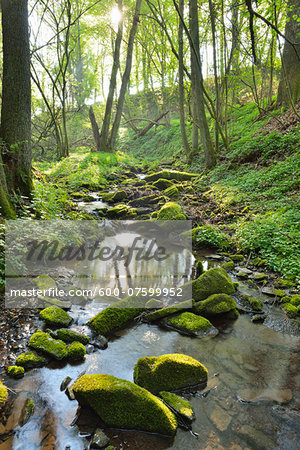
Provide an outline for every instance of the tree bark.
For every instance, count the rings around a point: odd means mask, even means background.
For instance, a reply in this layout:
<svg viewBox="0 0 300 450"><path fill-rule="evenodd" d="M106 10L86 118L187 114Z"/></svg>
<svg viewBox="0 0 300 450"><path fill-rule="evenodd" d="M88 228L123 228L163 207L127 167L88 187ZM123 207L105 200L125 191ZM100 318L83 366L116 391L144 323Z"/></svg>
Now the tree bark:
<svg viewBox="0 0 300 450"><path fill-rule="evenodd" d="M121 87L117 105L116 115L114 121L110 136L109 145L110 151L114 150L121 120L127 88L129 82L132 64L133 49L135 37L139 21L140 10L141 8L142 0L136 0L136 3L133 21L129 36L127 52L125 70L122 79Z"/></svg>
<svg viewBox="0 0 300 450"><path fill-rule="evenodd" d="M205 164L207 168L212 168L216 163L216 158L215 151L210 134L206 114L204 100L204 91L201 60L200 53L199 30L198 15L198 4L197 0L189 0L189 17L191 45L191 70L192 92L192 96L194 100L194 120L199 129L205 157Z"/></svg>
<svg viewBox="0 0 300 450"><path fill-rule="evenodd" d="M284 45L282 60L282 64L281 77L278 89L277 100L277 104L278 106L295 104L300 98L300 21L300 0L288 0L287 9L287 20L285 30L285 35L286 39ZM295 45L291 45L292 42Z"/></svg>
<svg viewBox="0 0 300 450"><path fill-rule="evenodd" d="M190 148L187 137L185 125L185 110L184 112L185 104L184 79L184 57L183 34L183 25L181 20L179 16L178 37L178 52L179 74L179 82L178 86L179 92L179 102L180 120L180 124L181 134L183 146L187 161L189 158L190 152ZM179 10L183 18L184 12L184 0L179 0Z"/></svg>
<svg viewBox="0 0 300 450"><path fill-rule="evenodd" d="M8 189L19 193L26 196L30 195L32 189L31 168L31 96L30 73L30 59L28 17L28 9L27 0L2 0L2 23L3 45L3 72L2 95L1 122L1 137L7 146L7 151L2 156L5 167L5 171Z"/></svg>
<svg viewBox="0 0 300 450"><path fill-rule="evenodd" d="M111 119L113 103L117 80L117 75L119 67L120 61L120 52L123 34L123 23L121 19L118 28L118 30L115 42L114 52L113 59L113 63L110 80L108 96L107 98L105 112L103 121L102 126L100 138L100 150L105 152L106 151L111 151L109 144L109 131ZM122 10L122 1L118 0L118 6L121 12Z"/></svg>
<svg viewBox="0 0 300 450"><path fill-rule="evenodd" d="M92 106L90 106L89 111L89 116L92 128L94 139L96 146L96 151L100 152L101 148L100 140L100 136L99 129Z"/></svg>

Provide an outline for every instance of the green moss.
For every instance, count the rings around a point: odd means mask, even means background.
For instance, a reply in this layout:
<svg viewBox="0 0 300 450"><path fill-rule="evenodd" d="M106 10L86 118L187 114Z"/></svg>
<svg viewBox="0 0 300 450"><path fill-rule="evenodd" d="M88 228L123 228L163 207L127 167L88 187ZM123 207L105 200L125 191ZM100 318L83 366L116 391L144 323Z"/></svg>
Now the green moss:
<svg viewBox="0 0 300 450"><path fill-rule="evenodd" d="M19 422L19 423L21 427L25 425L33 414L34 413L35 405L33 399L29 398L30 399L27 399L22 410L21 416Z"/></svg>
<svg viewBox="0 0 300 450"><path fill-rule="evenodd" d="M41 367L45 365L48 361L45 357L41 356L34 352L30 351L29 352L23 353L18 356L16 360L16 365L19 366L23 367L25 370L29 370L37 367Z"/></svg>
<svg viewBox="0 0 300 450"><path fill-rule="evenodd" d="M59 339L67 343L71 343L75 341L80 342L85 345L89 343L90 341L90 337L84 334L74 331L66 329L58 329L60 330L56 330L52 337L56 338L54 339Z"/></svg>
<svg viewBox="0 0 300 450"><path fill-rule="evenodd" d="M202 317L189 312L185 312L177 316L171 317L165 320L166 325L168 325L177 330L186 334L203 337L209 334L215 335L219 333L213 326L210 321Z"/></svg>
<svg viewBox="0 0 300 450"><path fill-rule="evenodd" d="M292 297L286 296L284 297L282 297L281 300L282 303L290 303L292 299Z"/></svg>
<svg viewBox="0 0 300 450"><path fill-rule="evenodd" d="M34 281L39 289L42 290L47 290L53 288L55 289L56 287L56 283L54 279L47 275L40 275L34 279Z"/></svg>
<svg viewBox="0 0 300 450"><path fill-rule="evenodd" d="M234 263L233 261L229 261L227 262L222 264L221 266L224 270L228 271L232 271L234 268Z"/></svg>
<svg viewBox="0 0 300 450"><path fill-rule="evenodd" d="M251 296L246 295L242 295L242 300L246 305L252 307L250 308L256 311L261 310L263 306L263 302L259 299L250 297Z"/></svg>
<svg viewBox="0 0 300 450"><path fill-rule="evenodd" d="M72 342L67 348L68 355L67 353L68 360L73 361L79 361L84 359L86 352L85 346L82 343L78 342L74 341L76 342Z"/></svg>
<svg viewBox="0 0 300 450"><path fill-rule="evenodd" d="M146 309L156 309L160 307L161 303L161 301L157 299L153 298L154 299L150 299L145 305Z"/></svg>
<svg viewBox="0 0 300 450"><path fill-rule="evenodd" d="M169 187L163 191L163 194L167 196L168 197L177 197L179 195L179 191L177 187L175 186L171 186Z"/></svg>
<svg viewBox="0 0 300 450"><path fill-rule="evenodd" d="M138 360L134 367L134 382L139 385L153 392L158 392L162 390L171 391L201 384L207 381L208 372L205 366L198 361L191 357L183 354L167 354L157 357L143 357Z"/></svg>
<svg viewBox="0 0 300 450"><path fill-rule="evenodd" d="M212 268L207 271L195 280L192 283L193 297L195 301L203 300L209 297L210 295L220 293L228 294L229 295L235 293L235 288L230 278L225 270L221 268Z"/></svg>
<svg viewBox="0 0 300 450"><path fill-rule="evenodd" d="M267 279L268 277L268 275L263 273L256 273L253 275L253 279L256 281L262 281Z"/></svg>
<svg viewBox="0 0 300 450"><path fill-rule="evenodd" d="M292 280L281 279L277 279L276 281L275 279L274 286L277 288L290 288L295 286L295 282L291 281Z"/></svg>
<svg viewBox="0 0 300 450"><path fill-rule="evenodd" d="M273 292L275 296L280 297L284 297L286 295L285 291L277 289L274 289Z"/></svg>
<svg viewBox="0 0 300 450"><path fill-rule="evenodd" d="M233 285L235 289L236 291L239 285L239 282L233 282Z"/></svg>
<svg viewBox="0 0 300 450"><path fill-rule="evenodd" d="M40 317L47 325L52 326L59 326L66 327L71 323L72 319L64 310L56 306L52 306L46 308L40 312Z"/></svg>
<svg viewBox="0 0 300 450"><path fill-rule="evenodd" d="M286 311L287 315L291 318L296 318L296 317L298 314L298 308L295 306L289 303L284 303L282 306L282 308Z"/></svg>
<svg viewBox="0 0 300 450"><path fill-rule="evenodd" d="M172 186L173 186L173 182L169 180L161 178L160 177L157 181L153 182L153 184L156 188L160 190L164 190Z"/></svg>
<svg viewBox="0 0 300 450"><path fill-rule="evenodd" d="M2 407L6 402L8 398L8 391L5 385L0 381L0 407Z"/></svg>
<svg viewBox="0 0 300 450"><path fill-rule="evenodd" d="M222 317L227 320L236 320L239 316L239 311L236 309L232 309L232 310L224 314Z"/></svg>
<svg viewBox="0 0 300 450"><path fill-rule="evenodd" d="M125 326L136 317L141 314L145 307L145 304L148 299L147 297L139 297L128 297L117 302L113 305L105 309L99 313L93 318L88 322L88 326L92 329L98 334L100 334L104 336L108 336L117 330ZM142 307L137 307L140 305Z"/></svg>
<svg viewBox="0 0 300 450"><path fill-rule="evenodd" d="M161 179L173 180L182 181L187 181L192 179L198 176L198 174L183 172L167 170L163 170L163 171L151 174L146 176L145 178L146 182L152 182Z"/></svg>
<svg viewBox="0 0 300 450"><path fill-rule="evenodd" d="M157 310L148 314L144 317L144 320L148 322L153 322L155 321L182 311L192 309L192 300L188 300L183 302L177 303L171 306Z"/></svg>
<svg viewBox="0 0 300 450"><path fill-rule="evenodd" d="M204 271L204 269L203 264L201 260L197 260L195 265L196 267L196 276L199 277Z"/></svg>
<svg viewBox="0 0 300 450"><path fill-rule="evenodd" d="M38 330L31 337L28 345L32 348L54 358L54 359L61 360L67 356L67 349L66 344L62 341L53 339L48 334Z"/></svg>
<svg viewBox="0 0 300 450"><path fill-rule="evenodd" d="M126 380L119 379L109 375L96 374L98 375L84 375L78 379L72 387L75 396L79 403L92 408L107 425L119 428L132 429L169 435L174 435L177 427L177 422L174 415L161 400L156 397L146 390Z"/></svg>
<svg viewBox="0 0 300 450"><path fill-rule="evenodd" d="M239 262L243 261L244 257L244 256L240 254L235 254L237 255L229 255L231 259L235 262Z"/></svg>
<svg viewBox="0 0 300 450"><path fill-rule="evenodd" d="M232 310L236 309L236 303L233 298L226 294L213 294L208 298L195 304L195 309L197 313L206 316L212 316L226 313Z"/></svg>
<svg viewBox="0 0 300 450"><path fill-rule="evenodd" d="M17 366L9 366L7 369L7 373L10 377L18 379L23 377L25 371L23 367Z"/></svg>
<svg viewBox="0 0 300 450"><path fill-rule="evenodd" d="M128 194L123 190L117 190L116 192L112 193L110 199L106 201L109 201L114 203L121 202L127 199L128 198Z"/></svg>
<svg viewBox="0 0 300 450"><path fill-rule="evenodd" d="M162 206L162 208L158 211L158 215L157 216L158 220L182 220L186 219L186 217L183 213L182 208L177 203L173 202L167 202L166 204Z"/></svg>
<svg viewBox="0 0 300 450"><path fill-rule="evenodd" d="M166 404L174 410L175 410L177 414L178 414L190 422L194 420L195 419L195 415L192 404L188 401L176 395L176 394L164 391L161 391L159 394Z"/></svg>
<svg viewBox="0 0 300 450"><path fill-rule="evenodd" d="M298 307L300 306L300 295L293 295L291 298L291 299L290 303L295 306Z"/></svg>
<svg viewBox="0 0 300 450"><path fill-rule="evenodd" d="M124 204L119 204L114 207L108 210L107 211L106 213L108 217L112 219L116 219L127 215L129 211L129 207Z"/></svg>

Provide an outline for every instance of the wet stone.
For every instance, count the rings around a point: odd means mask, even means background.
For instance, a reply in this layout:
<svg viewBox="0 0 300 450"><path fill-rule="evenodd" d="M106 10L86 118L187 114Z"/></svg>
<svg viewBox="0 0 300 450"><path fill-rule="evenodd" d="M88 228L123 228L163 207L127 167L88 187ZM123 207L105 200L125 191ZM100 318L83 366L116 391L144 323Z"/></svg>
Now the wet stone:
<svg viewBox="0 0 300 450"><path fill-rule="evenodd" d="M90 444L90 449L100 449L106 447L110 440L109 438L101 429L97 429L94 434Z"/></svg>
<svg viewBox="0 0 300 450"><path fill-rule="evenodd" d="M68 376L62 381L62 382L60 386L60 391L64 391L72 380L72 378Z"/></svg>
<svg viewBox="0 0 300 450"><path fill-rule="evenodd" d="M217 405L210 414L210 418L217 428L221 431L225 431L228 427L230 424L232 418L231 417L226 411L219 406Z"/></svg>
<svg viewBox="0 0 300 450"><path fill-rule="evenodd" d="M246 389L240 392L238 396L239 400L243 402L251 403L270 402L275 402L280 404L284 404L289 402L292 398L292 391L289 389L273 389L269 388L262 391L258 389Z"/></svg>
<svg viewBox="0 0 300 450"><path fill-rule="evenodd" d="M104 336L100 335L98 335L92 342L93 346L100 349L106 349L108 346L108 341Z"/></svg>

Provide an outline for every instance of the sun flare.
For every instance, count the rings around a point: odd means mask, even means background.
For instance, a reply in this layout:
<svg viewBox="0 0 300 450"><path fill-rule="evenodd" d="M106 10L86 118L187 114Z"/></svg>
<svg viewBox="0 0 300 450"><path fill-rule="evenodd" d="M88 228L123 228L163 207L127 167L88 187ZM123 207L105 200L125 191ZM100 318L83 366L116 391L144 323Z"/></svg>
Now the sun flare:
<svg viewBox="0 0 300 450"><path fill-rule="evenodd" d="M122 14L118 7L116 6L114 6L111 11L111 18L112 24L114 28L118 27L119 24L122 18Z"/></svg>

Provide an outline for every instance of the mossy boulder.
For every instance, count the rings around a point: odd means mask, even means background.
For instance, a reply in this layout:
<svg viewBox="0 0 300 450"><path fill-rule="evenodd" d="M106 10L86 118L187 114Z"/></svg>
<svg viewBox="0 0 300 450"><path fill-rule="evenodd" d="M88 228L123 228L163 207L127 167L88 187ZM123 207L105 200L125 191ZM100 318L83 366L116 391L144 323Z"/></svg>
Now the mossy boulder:
<svg viewBox="0 0 300 450"><path fill-rule="evenodd" d="M163 324L167 327L178 331L183 334L197 337L214 336L218 334L218 330L212 325L210 321L203 317L194 314L189 312L185 312L181 314L173 317L170 317L163 320Z"/></svg>
<svg viewBox="0 0 300 450"><path fill-rule="evenodd" d="M228 271L232 271L234 268L234 263L233 261L229 261L227 262L222 264L221 266L224 270Z"/></svg>
<svg viewBox="0 0 300 450"><path fill-rule="evenodd" d="M56 306L52 306L44 309L40 312L40 317L48 326L52 326L57 327L57 326L66 327L71 323L72 319L67 312L62 309L62 308Z"/></svg>
<svg viewBox="0 0 300 450"><path fill-rule="evenodd" d="M174 202L167 202L167 203L163 205L161 209L158 211L157 218L159 220L185 220L186 218L181 207L181 206Z"/></svg>
<svg viewBox="0 0 300 450"><path fill-rule="evenodd" d="M159 394L160 396L170 409L175 411L178 415L189 422L191 422L195 419L195 415L194 410L192 404L188 401L171 392L161 391Z"/></svg>
<svg viewBox="0 0 300 450"><path fill-rule="evenodd" d="M198 301L203 300L207 298L211 295L221 293L230 295L235 292L235 288L231 280L226 271L222 268L217 268L215 267L205 272L192 282L193 300ZM186 285L189 287L189 284Z"/></svg>
<svg viewBox="0 0 300 450"><path fill-rule="evenodd" d="M208 372L205 366L195 359L189 356L182 354L166 354L158 357L143 357L138 360L134 367L134 382L139 385L152 392L169 391L177 390L198 385L206 382L207 380Z"/></svg>
<svg viewBox="0 0 300 450"><path fill-rule="evenodd" d="M244 257L242 254L236 254L234 255L229 255L232 261L233 260L235 262L239 262L243 261Z"/></svg>
<svg viewBox="0 0 300 450"><path fill-rule="evenodd" d="M84 345L80 342L75 342L77 341L73 342L67 347L67 352L68 352L67 356L69 361L78 361L83 360L86 354L86 349Z"/></svg>
<svg viewBox="0 0 300 450"><path fill-rule="evenodd" d="M153 184L156 188L160 190L164 190L172 186L173 186L173 182L169 180L161 178L160 177L157 181L153 182Z"/></svg>
<svg viewBox="0 0 300 450"><path fill-rule="evenodd" d="M290 318L296 318L298 314L298 308L290 303L284 303L282 306L282 307Z"/></svg>
<svg viewBox="0 0 300 450"><path fill-rule="evenodd" d="M209 317L212 316L223 314L236 309L236 303L233 298L226 294L213 294L205 300L196 303L194 307L196 312L201 315Z"/></svg>
<svg viewBox="0 0 300 450"><path fill-rule="evenodd" d="M55 289L56 287L56 283L54 279L47 275L41 275L37 277L34 280L35 283L39 290L47 290L53 288Z"/></svg>
<svg viewBox="0 0 300 450"><path fill-rule="evenodd" d="M140 197L130 201L128 204L129 206L134 207L146 207L150 205L157 204L161 199L161 197L157 197L157 195L151 195L153 194L149 195L148 195Z"/></svg>
<svg viewBox="0 0 300 450"><path fill-rule="evenodd" d="M199 174L176 171L168 170L162 170L164 171L157 172L146 176L145 178L146 182L153 182L158 180L162 178L162 179L171 180L184 181L188 181L198 176L198 175Z"/></svg>
<svg viewBox="0 0 300 450"><path fill-rule="evenodd" d="M25 403L23 408L22 409L21 415L19 421L19 423L21 427L25 425L29 420L30 418L34 413L35 405L33 399L29 398L28 398Z"/></svg>
<svg viewBox="0 0 300 450"><path fill-rule="evenodd" d="M39 351L53 358L58 360L62 360L63 358L67 357L67 348L66 344L62 341L53 339L50 335L42 331L38 330L31 336L28 346L34 349L34 350Z"/></svg>
<svg viewBox="0 0 300 450"><path fill-rule="evenodd" d="M21 354L17 357L16 361L16 365L19 366L23 367L26 371L35 368L41 367L47 364L48 360L43 356L39 355L33 351L29 351Z"/></svg>
<svg viewBox="0 0 300 450"><path fill-rule="evenodd" d="M0 409L4 406L8 398L8 391L5 385L0 381Z"/></svg>
<svg viewBox="0 0 300 450"><path fill-rule="evenodd" d="M99 313L88 322L88 326L95 332L104 336L108 336L117 330L125 326L126 325L139 315L140 315L143 310L148 299L147 297L128 297L117 302L111 306L105 309Z"/></svg>
<svg viewBox="0 0 300 450"><path fill-rule="evenodd" d="M24 372L25 372L24 368L20 366L12 365L7 368L7 372L8 376L9 376L16 379L22 378L24 376Z"/></svg>
<svg viewBox="0 0 300 450"><path fill-rule="evenodd" d="M243 304L249 307L253 310L255 311L259 311L261 310L263 306L263 302L260 299L254 298L244 294L244 295L241 296L242 305Z"/></svg>
<svg viewBox="0 0 300 450"><path fill-rule="evenodd" d="M163 191L163 194L168 197L177 197L179 194L179 189L174 185L169 187Z"/></svg>
<svg viewBox="0 0 300 450"><path fill-rule="evenodd" d="M291 298L290 302L293 306L300 307L300 295L296 294L297 295L293 295Z"/></svg>
<svg viewBox="0 0 300 450"><path fill-rule="evenodd" d="M114 203L121 202L127 199L128 197L128 195L126 191L124 190L117 190L117 191L111 194L111 196L108 201Z"/></svg>
<svg viewBox="0 0 300 450"><path fill-rule="evenodd" d="M146 390L128 381L117 378L110 375L96 374L98 375L84 375L75 382L72 387L75 397L81 405L87 406L93 409L106 425L119 428L131 429L162 434L172 436L176 433L177 423L174 415L160 399L156 397Z"/></svg>
<svg viewBox="0 0 300 450"><path fill-rule="evenodd" d="M90 341L90 337L86 335L72 330L66 329L59 329L52 333L52 337L56 339L59 339L67 343L71 343L75 341L79 342L85 345L87 345Z"/></svg>
<svg viewBox="0 0 300 450"><path fill-rule="evenodd" d="M191 300L187 300L182 302L176 303L174 305L159 309L159 310L151 312L144 317L145 322L154 322L156 321L177 313L180 312L192 309L192 305L193 301Z"/></svg>
<svg viewBox="0 0 300 450"><path fill-rule="evenodd" d="M110 209L107 210L106 214L108 218L113 219L118 219L118 218L126 216L129 212L129 208L127 205L123 204L119 204L114 207Z"/></svg>

